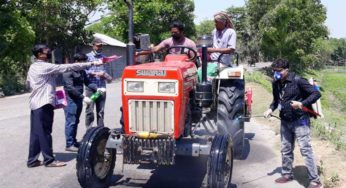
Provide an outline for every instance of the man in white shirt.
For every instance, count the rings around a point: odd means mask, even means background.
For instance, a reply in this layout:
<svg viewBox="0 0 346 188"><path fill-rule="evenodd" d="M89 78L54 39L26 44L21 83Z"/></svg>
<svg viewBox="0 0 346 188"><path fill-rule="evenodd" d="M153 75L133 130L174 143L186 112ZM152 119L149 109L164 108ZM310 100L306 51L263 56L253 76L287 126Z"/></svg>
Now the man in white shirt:
<svg viewBox="0 0 346 188"><path fill-rule="evenodd" d="M65 72L72 71L72 70L76 71L85 69L94 65L99 66L103 64L101 61L84 63L64 64L58 65L47 62L51 56L51 51L45 44L39 44L34 46L32 51L35 57L34 61L30 66L27 78L27 83L32 90L29 99L31 112L30 125L30 137L29 154L27 163L27 167L31 168L43 165L47 167L61 167L67 164L54 159L52 146L52 136L51 136L54 114L56 82L56 76ZM38 159L41 152L45 161L42 162Z"/></svg>
<svg viewBox="0 0 346 188"><path fill-rule="evenodd" d="M234 51L235 53L236 45L236 33L234 29L233 23L231 21L230 17L224 12L220 12L214 15L215 28L212 32L213 38L213 46L212 48L208 48L208 52L211 53L211 58L213 61L217 61L220 55L223 53L223 54L220 60L220 65L221 67L225 67L232 66L233 56Z"/></svg>

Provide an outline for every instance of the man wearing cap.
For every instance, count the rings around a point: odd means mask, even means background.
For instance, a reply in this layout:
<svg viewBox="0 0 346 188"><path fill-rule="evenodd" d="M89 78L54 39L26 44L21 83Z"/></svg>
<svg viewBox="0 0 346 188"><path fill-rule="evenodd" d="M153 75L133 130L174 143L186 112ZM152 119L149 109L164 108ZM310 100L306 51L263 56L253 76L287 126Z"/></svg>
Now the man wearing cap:
<svg viewBox="0 0 346 188"><path fill-rule="evenodd" d="M236 46L236 33L234 29L233 23L231 21L230 17L224 12L220 12L214 15L215 28L212 32L213 40L213 46L212 48L208 48L208 52L211 53L211 58L213 61L217 61L222 53L225 54L221 56L220 65L222 67L227 67L232 66L232 61L233 59L231 54L235 52Z"/></svg>
<svg viewBox="0 0 346 188"><path fill-rule="evenodd" d="M94 106L96 105L97 126L104 126L104 112L106 97L106 93L102 92L103 94L94 102L87 104L85 114L86 112L86 127L89 128L92 126L94 119ZM96 85L98 90L102 90L105 91L106 85L106 81L110 82L113 78L111 76L107 74L104 66L92 66L92 67L86 70L87 76L88 81L92 84ZM92 50L91 52L87 54L88 60L89 61L93 61L102 60L105 56L102 52L102 46L103 44L101 40L97 38L93 40L92 45ZM86 96L89 97L95 92L88 88L86 88L85 91Z"/></svg>
<svg viewBox="0 0 346 188"><path fill-rule="evenodd" d="M47 167L61 167L66 165L65 163L55 160L52 147L52 136L51 136L54 114L55 101L56 83L56 76L65 72L82 70L94 65L99 66L103 64L102 62L97 62L79 63L58 65L49 63L51 56L51 52L50 48L42 44L36 44L32 50L33 54L35 58L29 69L27 79L27 84L32 90L29 98L29 102L31 111L30 124L30 137L29 154L27 163L27 167L31 168L43 165ZM42 162L38 159L41 152L45 161Z"/></svg>

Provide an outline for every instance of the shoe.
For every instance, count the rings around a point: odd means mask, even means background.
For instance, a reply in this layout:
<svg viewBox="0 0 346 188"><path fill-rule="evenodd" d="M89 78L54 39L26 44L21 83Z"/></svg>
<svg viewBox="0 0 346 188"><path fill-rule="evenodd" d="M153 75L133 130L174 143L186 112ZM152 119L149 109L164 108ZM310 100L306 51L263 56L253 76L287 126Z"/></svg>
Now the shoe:
<svg viewBox="0 0 346 188"><path fill-rule="evenodd" d="M75 142L74 145L75 147L79 148L79 147L81 143L79 142Z"/></svg>
<svg viewBox="0 0 346 188"><path fill-rule="evenodd" d="M28 168L32 168L40 166L44 165L43 164L43 162L39 160L38 160L33 163L29 165L27 165Z"/></svg>
<svg viewBox="0 0 346 188"><path fill-rule="evenodd" d="M74 152L78 152L78 148L75 146L69 146L71 147L67 147L66 146L65 151Z"/></svg>
<svg viewBox="0 0 346 188"><path fill-rule="evenodd" d="M289 182L293 180L293 177L288 175L284 175L274 181L277 183L285 183Z"/></svg>
<svg viewBox="0 0 346 188"><path fill-rule="evenodd" d="M47 165L44 166L48 167L62 167L68 165L66 163L55 160L56 161L54 161Z"/></svg>
<svg viewBox="0 0 346 188"><path fill-rule="evenodd" d="M310 184L308 188L323 188L323 185L319 182L310 182Z"/></svg>

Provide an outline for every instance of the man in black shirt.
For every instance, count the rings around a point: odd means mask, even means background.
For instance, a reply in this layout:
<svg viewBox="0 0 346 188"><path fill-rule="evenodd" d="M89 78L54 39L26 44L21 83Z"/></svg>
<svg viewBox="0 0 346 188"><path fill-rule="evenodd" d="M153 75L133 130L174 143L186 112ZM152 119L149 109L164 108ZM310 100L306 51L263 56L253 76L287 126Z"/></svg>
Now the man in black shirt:
<svg viewBox="0 0 346 188"><path fill-rule="evenodd" d="M310 182L309 188L320 188L322 185L319 178L311 145L310 128L310 114L303 109L310 106L320 98L321 96L320 92L313 87L307 80L301 78L293 73L289 73L289 64L287 60L282 59L278 59L271 65L274 73L274 80L272 84L273 92L273 101L268 110L263 114L267 119L275 109L279 109L281 121L281 142L282 164L282 176L274 181L277 183L285 183L293 180L293 158L294 160L293 152L296 138L299 145L301 153L305 161L305 164L308 170L308 174Z"/></svg>
<svg viewBox="0 0 346 188"><path fill-rule="evenodd" d="M79 71L75 71L67 72L63 74L64 88L67 94L67 101L68 105L64 108L65 116L65 127L66 147L65 151L77 152L79 145L76 139L77 129L83 105L83 99L87 103L91 102L90 98L83 96L83 85L87 86L91 90L95 92L98 87L94 84L90 84L89 80L87 79L86 74L84 70ZM79 53L74 55L74 62L86 62L88 58L85 54Z"/></svg>

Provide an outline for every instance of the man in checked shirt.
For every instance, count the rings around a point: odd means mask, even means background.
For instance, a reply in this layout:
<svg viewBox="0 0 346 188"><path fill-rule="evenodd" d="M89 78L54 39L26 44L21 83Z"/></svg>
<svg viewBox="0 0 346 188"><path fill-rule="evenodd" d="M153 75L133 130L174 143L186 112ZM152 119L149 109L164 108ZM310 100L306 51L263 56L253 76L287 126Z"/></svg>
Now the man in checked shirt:
<svg viewBox="0 0 346 188"><path fill-rule="evenodd" d="M86 112L85 110L86 116L86 127L89 128L91 127L95 118L94 117L94 106L96 105L97 126L104 126L104 111L106 99L106 93L104 92L106 87L106 81L110 82L112 81L112 77L106 73L105 67L103 66L93 66L86 70L88 82L96 85L98 90L102 90L103 95L98 98L95 102L90 103L86 105ZM87 54L88 58L88 61L95 61L103 58L106 56L102 54L102 46L103 44L101 40L96 38L92 41L93 49L91 52ZM94 93L91 89L87 88L86 87L85 92L86 96L89 97Z"/></svg>
<svg viewBox="0 0 346 188"><path fill-rule="evenodd" d="M29 98L29 102L31 111L30 126L30 137L29 154L27 163L27 167L31 168L43 165L47 167L61 167L66 165L65 163L55 160L52 147L52 138L51 134L54 116L55 96L56 86L56 76L65 72L82 70L92 66L100 66L104 63L99 61L84 63L64 64L58 65L47 62L51 59L51 50L46 45L40 44L36 44L32 50L35 57L34 61L30 66L27 78L27 84L32 90ZM45 161L42 162L38 159L41 152Z"/></svg>
<svg viewBox="0 0 346 188"><path fill-rule="evenodd" d="M268 110L263 114L267 119L275 109L279 109L281 121L281 128L280 132L281 136L282 171L282 176L274 181L277 183L286 183L293 180L293 158L294 160L293 152L296 139L300 147L300 152L304 159L308 171L308 175L310 182L309 188L321 188L322 186L318 174L314 156L311 144L310 127L310 113L303 111L303 107L307 107L310 106L318 100L321 96L320 92L313 87L308 81L298 76L293 73L289 72L289 64L287 60L283 59L278 59L273 62L272 67L274 80L272 85L273 89L273 101Z"/></svg>

